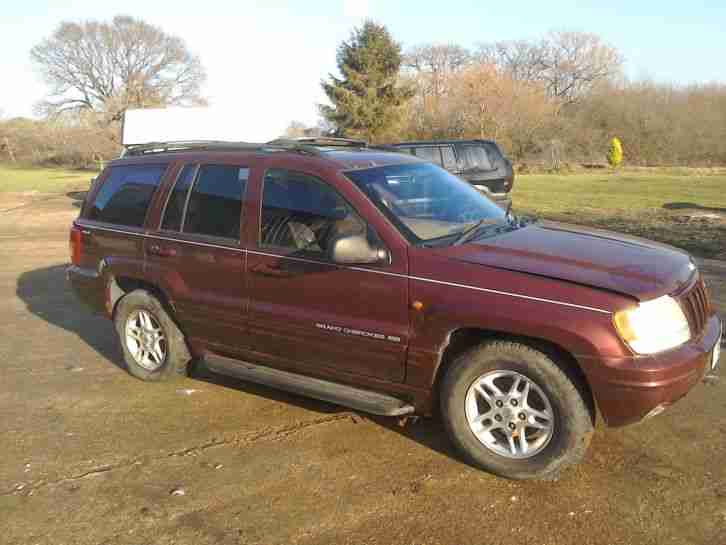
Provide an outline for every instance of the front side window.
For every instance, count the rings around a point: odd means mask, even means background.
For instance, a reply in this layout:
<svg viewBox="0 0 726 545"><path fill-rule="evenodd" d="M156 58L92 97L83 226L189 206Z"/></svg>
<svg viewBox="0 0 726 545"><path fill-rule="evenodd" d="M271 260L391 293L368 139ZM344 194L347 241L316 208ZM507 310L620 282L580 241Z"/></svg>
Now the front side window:
<svg viewBox="0 0 726 545"><path fill-rule="evenodd" d="M240 235L242 204L242 199L249 174L249 169L235 166L219 165L201 165L197 177L186 205L186 213L183 223L183 233L189 233L231 239L239 241Z"/></svg>
<svg viewBox="0 0 726 545"><path fill-rule="evenodd" d="M346 176L354 182L392 222L411 243L453 242L470 228L477 227L484 231L487 226L499 228L507 225L506 213L469 184L441 168L429 163L411 163L377 167L345 172Z"/></svg>
<svg viewBox="0 0 726 545"><path fill-rule="evenodd" d="M367 225L341 195L334 189L314 176L282 169L271 169L265 174L261 207L261 221L260 246L278 248L310 254L315 257L324 258L328 256L332 240L342 236L367 234Z"/></svg>
<svg viewBox="0 0 726 545"><path fill-rule="evenodd" d="M134 165L112 166L109 174L96 195L93 203L83 211L86 219L133 227L143 227L147 211L154 194L167 167L166 163L159 165Z"/></svg>

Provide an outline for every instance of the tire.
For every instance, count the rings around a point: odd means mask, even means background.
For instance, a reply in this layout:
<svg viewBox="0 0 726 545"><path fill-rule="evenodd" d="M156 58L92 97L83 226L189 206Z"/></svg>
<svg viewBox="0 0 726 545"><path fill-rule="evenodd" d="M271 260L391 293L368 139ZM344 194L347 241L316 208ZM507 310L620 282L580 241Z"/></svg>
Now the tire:
<svg viewBox="0 0 726 545"><path fill-rule="evenodd" d="M144 381L160 381L172 379L181 375L186 375L191 357L182 333L160 301L148 291L140 289L128 293L117 303L114 319L115 328L120 342L127 368L130 374ZM144 331L157 330L162 336L157 345L148 335L144 340L148 346L154 346L155 350L143 350L149 354L147 358L141 358L137 349L135 355L133 349L142 346L138 341L127 341L127 327L131 321L131 327L135 335L144 321L143 316L150 317L151 327ZM157 357L161 353L163 357Z"/></svg>
<svg viewBox="0 0 726 545"><path fill-rule="evenodd" d="M471 464L494 474L511 479L556 479L562 469L581 461L588 448L594 430L594 416L582 385L547 355L525 344L502 341L490 341L482 344L464 353L455 359L443 378L440 391L440 405L443 423L453 443ZM476 415L484 421L470 425L470 418ZM518 392L510 390L519 377ZM498 395L492 384L505 396ZM502 403L501 409L496 403Z"/></svg>

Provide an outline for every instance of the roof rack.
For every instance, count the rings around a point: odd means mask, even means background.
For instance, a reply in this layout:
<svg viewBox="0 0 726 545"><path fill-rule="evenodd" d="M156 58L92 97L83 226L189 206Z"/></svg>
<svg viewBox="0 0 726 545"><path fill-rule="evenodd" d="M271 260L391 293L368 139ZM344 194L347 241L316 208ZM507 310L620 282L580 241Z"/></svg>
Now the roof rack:
<svg viewBox="0 0 726 545"><path fill-rule="evenodd" d="M277 140L267 143L260 143L217 141L189 141L155 142L125 146L120 157L138 156L161 153L189 151L291 151L315 155L320 155L320 151L316 147L305 142L300 142L293 140Z"/></svg>

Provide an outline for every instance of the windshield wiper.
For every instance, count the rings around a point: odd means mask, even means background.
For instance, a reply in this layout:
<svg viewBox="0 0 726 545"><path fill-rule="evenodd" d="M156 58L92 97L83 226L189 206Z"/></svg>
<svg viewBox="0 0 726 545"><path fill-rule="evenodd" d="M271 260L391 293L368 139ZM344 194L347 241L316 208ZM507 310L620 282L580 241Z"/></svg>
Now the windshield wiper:
<svg viewBox="0 0 726 545"><path fill-rule="evenodd" d="M492 220L488 218L483 218L475 223L470 227L462 231L452 244L454 246L463 244L473 238L477 235L481 228L486 225L487 228L495 227L496 228L501 228L501 224L491 223Z"/></svg>

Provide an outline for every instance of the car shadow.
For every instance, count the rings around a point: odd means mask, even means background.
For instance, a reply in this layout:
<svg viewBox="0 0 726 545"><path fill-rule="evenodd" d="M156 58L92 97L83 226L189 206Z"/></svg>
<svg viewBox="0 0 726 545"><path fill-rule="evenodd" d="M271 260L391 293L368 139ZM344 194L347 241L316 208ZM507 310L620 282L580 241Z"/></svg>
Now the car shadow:
<svg viewBox="0 0 726 545"><path fill-rule="evenodd" d="M74 334L94 349L102 356L119 368L125 368L120 352L117 346L114 330L110 322L95 315L78 300L66 282L65 275L66 263L24 272L19 276L16 286L16 296L24 302L28 311L53 325Z"/></svg>
<svg viewBox="0 0 726 545"><path fill-rule="evenodd" d="M79 301L65 279L66 263L23 272L17 280L16 295L22 300L29 312L55 326L63 329L76 336L95 350L104 360L125 371L125 366L112 323L106 319L94 314ZM397 418L372 415L355 412L345 407L313 399L211 372L200 362L192 362L190 377L194 380L256 396L323 414L341 414L350 413L351 417L367 420L454 459L461 460L448 442L440 422L431 418L419 419L414 423L411 418L404 426Z"/></svg>
<svg viewBox="0 0 726 545"><path fill-rule="evenodd" d="M726 208L718 207L714 207L704 206L699 204L687 202L671 202L663 204L663 208L671 210L683 210L688 209L705 211L710 212L722 213L726 213Z"/></svg>
<svg viewBox="0 0 726 545"><path fill-rule="evenodd" d="M78 208L80 208L82 205L88 192L89 191L72 191L66 193L66 196L73 200L72 205Z"/></svg>

